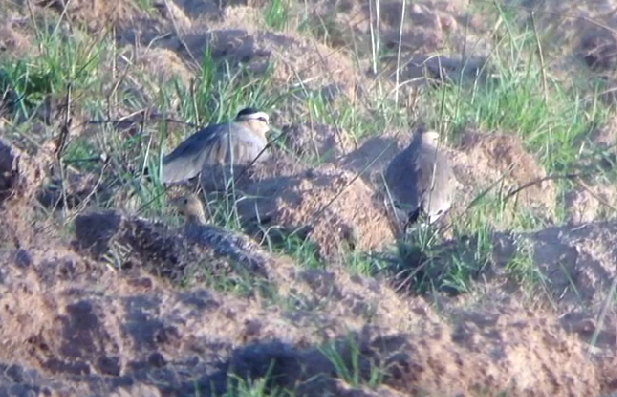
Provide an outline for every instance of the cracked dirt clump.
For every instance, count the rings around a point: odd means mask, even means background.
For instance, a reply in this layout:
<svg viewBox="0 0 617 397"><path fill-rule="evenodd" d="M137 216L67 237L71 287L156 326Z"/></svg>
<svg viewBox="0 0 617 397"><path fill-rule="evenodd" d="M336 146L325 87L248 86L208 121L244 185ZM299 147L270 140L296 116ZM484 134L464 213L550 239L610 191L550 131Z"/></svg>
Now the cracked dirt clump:
<svg viewBox="0 0 617 397"><path fill-rule="evenodd" d="M264 250L249 238L241 233L205 224L190 225L186 228L175 228L169 227L160 222L124 213L120 211L107 209L88 211L77 215L75 222L75 239L72 244L79 252L96 260L103 260L115 259L114 265L126 270L137 268L186 286L197 285L206 278L215 274L219 277L233 277L232 272L250 274L273 280L286 280L289 276L289 262L284 256L274 255Z"/></svg>

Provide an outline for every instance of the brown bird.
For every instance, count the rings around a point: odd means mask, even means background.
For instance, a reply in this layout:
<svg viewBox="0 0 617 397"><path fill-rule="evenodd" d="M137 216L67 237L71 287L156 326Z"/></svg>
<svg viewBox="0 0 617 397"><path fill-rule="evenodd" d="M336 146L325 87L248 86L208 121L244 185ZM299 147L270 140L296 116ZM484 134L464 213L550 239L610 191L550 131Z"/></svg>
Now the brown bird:
<svg viewBox="0 0 617 397"><path fill-rule="evenodd" d="M207 219L201 202L195 194L175 198L171 202L185 218L184 233L187 242L213 251L216 255L229 258L248 267L248 270L260 273L265 276L269 276L269 265L272 260L271 256L256 243L243 234L206 224Z"/></svg>
<svg viewBox="0 0 617 397"><path fill-rule="evenodd" d="M410 223L415 223L421 213L427 214L429 223L435 222L451 207L456 190L456 182L453 170L446 155L438 147L439 136L436 132L420 130L416 132L409 145L393 159L387 168L384 177L389 191L398 210L405 214L404 219Z"/></svg>
<svg viewBox="0 0 617 397"><path fill-rule="evenodd" d="M163 159L162 182L166 184L182 183L195 177L208 165L244 165L267 160L270 156L269 150L265 150L267 143L266 133L270 130L270 120L267 114L252 108L245 108L239 112L234 120L224 123L210 125L196 132L184 141Z"/></svg>

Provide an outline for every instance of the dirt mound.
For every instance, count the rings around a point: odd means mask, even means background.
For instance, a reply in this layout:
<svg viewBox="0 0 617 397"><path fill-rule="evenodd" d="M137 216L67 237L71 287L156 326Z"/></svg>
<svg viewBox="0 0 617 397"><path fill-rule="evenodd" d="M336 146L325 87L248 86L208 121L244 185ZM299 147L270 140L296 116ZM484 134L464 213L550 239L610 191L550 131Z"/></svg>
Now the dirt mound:
<svg viewBox="0 0 617 397"><path fill-rule="evenodd" d="M485 284L480 295L484 297L482 305L488 309L494 309L489 302L498 302L517 309L529 305L552 308L564 313L577 313L589 316L602 311L604 306L611 298L613 281L617 275L612 260L615 250L612 243L617 233L617 223L612 222L594 222L586 224L549 227L531 232L501 231L482 236L466 237L472 247L476 246L478 237L487 238L486 265L473 278L484 280ZM463 251L462 239L457 238L432 247L437 254L431 258L433 285L438 286L439 271L451 269L453 258L470 263L477 259L472 250ZM471 292L468 297L459 296L459 302L449 302L456 306L467 307L470 301L475 301ZM523 305L512 303L520 298Z"/></svg>
<svg viewBox="0 0 617 397"><path fill-rule="evenodd" d="M163 18L155 13L149 13L133 1L127 0L119 0L113 1L105 0L87 1L43 0L36 3L39 8L51 10L63 16L71 22L76 23L92 32L103 32L112 27L117 29L121 36L129 37L134 40L138 36L149 41L163 25ZM135 26L140 26L140 32L134 30Z"/></svg>
<svg viewBox="0 0 617 397"><path fill-rule="evenodd" d="M492 395L508 390L513 395L544 396L595 395L600 388L581 343L560 330L558 322L543 315L522 312L503 314L460 313L455 324L447 325L418 301L395 304L396 296L373 281L316 271L298 277L294 283L313 286L313 294L302 298L314 310L323 304L330 309L315 319L313 313L266 311L257 303L203 290L176 292L138 272L120 273L104 271L69 250L21 250L1 253L0 261L6 265L0 300L2 346L0 361L12 369L4 374L28 372L31 387L81 395L136 392L140 389L156 388L161 394L194 392L223 393L239 379L259 380L270 374L268 386L289 387L299 395L318 395L341 388L346 378L337 376L335 362L344 363L361 382L367 382L378 370L385 384L395 391L414 395L423 390L442 394L483 392ZM367 327L362 319L370 312L377 316L375 326ZM16 374L6 382L25 387L23 378ZM412 318L400 317L403 312L413 313ZM328 285L332 288L329 297L324 294ZM53 375L54 382L42 380Z"/></svg>
<svg viewBox="0 0 617 397"><path fill-rule="evenodd" d="M614 241L617 230L617 225L613 222L596 222L581 226L569 226L548 228L532 233L523 233L512 235L509 243L504 245L505 240L500 239L499 247L511 247L501 252L515 254L516 250L512 251L512 247L524 248L527 244L531 244L532 260L536 268L541 272L548 282L546 288L554 300L564 310L578 310L581 306L599 311L602 305L610 294L611 283L616 275L612 260L608 259L614 254ZM504 265L507 263L506 256L499 261Z"/></svg>
<svg viewBox="0 0 617 397"><path fill-rule="evenodd" d="M573 179L573 187L565 195L565 205L567 212L568 220L577 224L591 222L604 219L610 219L615 211L615 203L617 203L617 189L612 177L612 172L617 158L614 145L617 128L617 119L611 116L607 121L595 127L589 137L591 142L581 147L587 150L582 150L576 165L577 172L583 174L581 178Z"/></svg>
<svg viewBox="0 0 617 397"><path fill-rule="evenodd" d="M307 237L316 244L322 257L331 260L340 260L343 253L350 249L367 250L382 248L386 244L393 242L393 234L383 204L379 202L374 190L352 172L339 169L331 164L310 168L296 162L281 162L277 160L254 168L250 176L251 181L241 187L246 197L238 202L239 214L246 220L258 220L262 228L268 225L285 232Z"/></svg>
<svg viewBox="0 0 617 397"><path fill-rule="evenodd" d="M342 130L338 128L319 123L300 122L285 126L283 129L287 146L297 155L303 158L315 159L318 162L330 162L350 152L355 146L353 140L347 131Z"/></svg>
<svg viewBox="0 0 617 397"><path fill-rule="evenodd" d="M568 217L570 221L577 224L593 222L599 219L607 218L614 212L617 201L617 190L613 183L597 183L589 186L585 182L576 184L576 188L568 193L565 198L565 203L568 210Z"/></svg>
<svg viewBox="0 0 617 397"><path fill-rule="evenodd" d="M3 243L14 248L24 246L28 247L34 240L33 218L34 214L32 203L38 187L44 178L44 173L41 166L35 163L29 155L0 138L0 215L3 225L0 229L0 239Z"/></svg>
<svg viewBox="0 0 617 397"><path fill-rule="evenodd" d="M510 202L525 208L536 209L538 213L550 219L555 204L556 190L553 182L549 180L538 183L531 183L547 176L546 172L534 157L527 152L521 140L517 136L497 133L490 134L469 130L464 133L460 147L460 152L454 156L455 168L458 178L466 188L466 202L470 202L477 194L495 183L494 192L505 197L519 188L523 188L509 198Z"/></svg>
<svg viewBox="0 0 617 397"><path fill-rule="evenodd" d="M301 395L323 395L324 391L349 390L336 366L345 363L359 381L368 382L378 370L386 392L416 394L424 390L442 394L483 392L492 395L508 390L513 395L546 396L593 395L610 384L611 379L597 379L589 367L594 364L585 354L584 344L561 328L564 324L547 313L534 314L506 307L492 314L467 310L457 313L453 324L447 324L420 298L402 297L377 279L352 275L335 267L333 271L297 270L280 285L279 292L304 310L285 310L261 303L261 299L243 299L200 289L178 291L135 268L111 272L104 263L88 259L57 242L55 248L6 250L0 253L4 279L0 287L0 313L3 319L0 365L6 365L8 384L73 395L137 393L141 389L156 388L161 393L224 393L240 379L258 380L269 376L268 386L289 388ZM325 252L339 247L328 240L345 234L335 228L354 222L371 241L378 241L374 209L364 207L373 191L348 173L325 166L293 174L298 181L275 191L273 215L281 222L302 222L314 225L315 238L324 243ZM580 228L560 242L546 243L547 252L537 252L563 265L564 259L554 253L566 250L558 244L593 246L598 260L613 237L609 229L598 229L582 241ZM340 188L349 185L323 214L323 221L314 212L338 194ZM19 373L29 372L27 387ZM253 172L262 173L273 172L258 168Z"/></svg>
<svg viewBox="0 0 617 397"><path fill-rule="evenodd" d="M210 21L204 26L196 25L179 35L160 41L159 45L177 53L191 62L202 59L207 50L214 59L227 61L229 65L245 64L253 74L265 73L272 66L273 78L281 84L301 84L303 87L317 89L335 84L340 89L341 94L352 100L357 98L357 85L365 80L364 73L360 71L350 57L339 53L309 37L289 31L284 34L270 32L261 28L264 24L263 15L253 8L237 6L225 9L224 16L221 22Z"/></svg>
<svg viewBox="0 0 617 397"><path fill-rule="evenodd" d="M75 236L74 247L98 260L108 257L115 257L117 267L122 269L139 268L159 276L166 277L178 283L186 283L187 274L194 278L202 279L209 273L226 271L231 272L234 267L229 264L233 262L240 273L250 273L274 280L286 270L277 264L278 272L272 271L272 264L278 262L276 257L265 251L247 237L239 233L207 225L203 225L192 232L193 236L198 235L200 242L190 241L185 230L168 227L160 222L156 222L140 217L127 215L115 210L97 210L77 215L75 222Z"/></svg>
<svg viewBox="0 0 617 397"><path fill-rule="evenodd" d="M166 82L177 78L186 87L190 87L190 80L194 75L185 64L183 60L174 52L161 48L155 48L149 49L139 56L136 63L137 68L133 70L136 75L143 73L154 82L148 87L141 88L149 88L154 92L152 96L154 99L159 92L160 88Z"/></svg>
<svg viewBox="0 0 617 397"><path fill-rule="evenodd" d="M379 18L379 25L384 47L393 49L399 41L404 43L405 50L430 52L444 45L445 33L454 33L456 29L456 21L451 14L454 10L451 5L447 11L442 7L433 7L429 4L414 4L406 10L405 20L401 24L402 3L398 1L389 1L380 3ZM375 12L370 5L361 2L349 1L334 5L330 2L317 2L318 6L315 11L316 17L333 25L343 32L344 45L353 45L347 40L360 39L360 44L367 45L367 41L371 33L370 21L376 18ZM336 31L333 27L331 33Z"/></svg>
<svg viewBox="0 0 617 397"><path fill-rule="evenodd" d="M2 17L0 20L0 52L11 54L15 56L23 56L27 54L36 54L35 49L32 43L32 38L34 34L31 27L26 23L12 18Z"/></svg>
<svg viewBox="0 0 617 397"><path fill-rule="evenodd" d="M370 137L359 144L358 148L341 159L341 165L345 168L361 174L364 180L378 186L383 185L381 174L390 162L398 153L404 149L406 143L404 139L410 139L412 133L408 132L400 135L386 132L377 137Z"/></svg>

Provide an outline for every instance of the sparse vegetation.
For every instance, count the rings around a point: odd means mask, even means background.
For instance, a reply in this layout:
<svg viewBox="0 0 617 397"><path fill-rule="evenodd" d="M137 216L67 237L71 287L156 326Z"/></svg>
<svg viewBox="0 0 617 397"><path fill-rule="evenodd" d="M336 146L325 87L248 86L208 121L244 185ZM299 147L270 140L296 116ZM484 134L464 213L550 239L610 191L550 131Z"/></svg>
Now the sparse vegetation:
<svg viewBox="0 0 617 397"><path fill-rule="evenodd" d="M195 2L135 0L101 1L94 7L82 0L67 3L0 0L0 78L0 235L4 285L0 289L1 366L35 373L26 383L21 376L5 375L7 383L39 394L45 388L64 395L139 395L157 392L186 396L367 396L390 395L551 396L594 395L615 390L614 362L605 357L615 348L614 251L617 174L614 170L615 110L612 71L587 67L578 35L599 27L593 16L576 17L559 2L451 2L448 6L421 1L249 2L246 6L220 1ZM99 247L82 247L73 220L89 210L115 208L154 221L152 231L176 236L180 220L167 204L172 196L191 187L164 187L159 179L163 156L200 126L227 120L248 106L271 113L273 161L236 176L225 192L201 191L212 225L249 234L277 258L267 279L223 259L208 256L186 263L181 277L167 277L156 261L181 259L140 256L129 238L121 244L112 236ZM392 218L392 201L382 175L384 167L408 141L419 122L438 132L458 177L457 203L439 224L400 232ZM122 375L137 385L132 392L118 387ZM91 227L105 231L108 221Z"/></svg>

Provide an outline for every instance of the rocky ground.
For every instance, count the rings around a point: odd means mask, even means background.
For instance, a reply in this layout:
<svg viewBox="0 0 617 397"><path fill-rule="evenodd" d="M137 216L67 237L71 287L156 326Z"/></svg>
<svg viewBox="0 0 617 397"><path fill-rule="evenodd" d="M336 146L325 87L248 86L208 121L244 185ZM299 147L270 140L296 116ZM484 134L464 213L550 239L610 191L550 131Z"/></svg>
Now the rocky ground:
<svg viewBox="0 0 617 397"><path fill-rule="evenodd" d="M615 139L614 76L617 58L615 4L557 1L484 3L421 1L404 5L398 1L218 2L214 0L0 1L0 362L0 395L14 396L606 396L617 391L617 313L614 302L617 279L617 193L612 146ZM174 229L179 221L164 203L182 187L163 192L154 171L141 178L145 166L155 171L159 157L194 129L170 120L200 123L226 118L248 104L268 110L282 137L275 142L273 161L255 167L238 180L233 198L207 194L212 222L247 233L273 252L269 278L252 275L208 257L172 277L111 234L105 246L92 250L74 219L105 207L158 222L156 227ZM440 131L457 176L458 200L439 229L402 238L389 213L381 176L384 167L408 142L417 119ZM105 235L112 222L99 222L95 228Z"/></svg>

